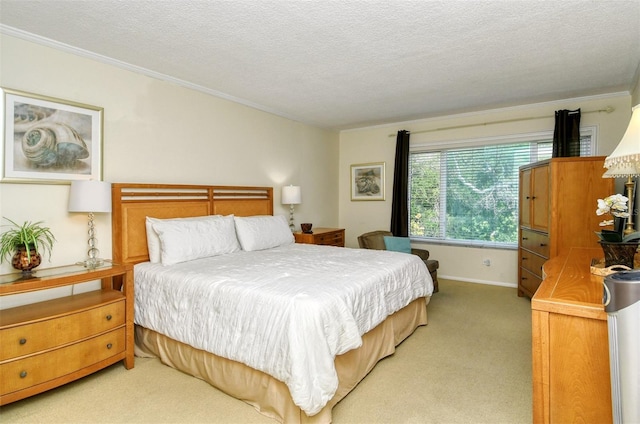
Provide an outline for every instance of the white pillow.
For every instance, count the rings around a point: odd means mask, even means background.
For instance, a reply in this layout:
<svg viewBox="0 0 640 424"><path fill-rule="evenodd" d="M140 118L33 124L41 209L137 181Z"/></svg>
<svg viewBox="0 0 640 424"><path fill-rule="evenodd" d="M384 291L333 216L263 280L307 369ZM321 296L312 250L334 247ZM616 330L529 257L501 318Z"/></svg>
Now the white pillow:
<svg viewBox="0 0 640 424"><path fill-rule="evenodd" d="M170 222L190 220L206 220L212 217L220 217L223 215L208 215L204 216L181 218L161 219L149 217L146 217L145 223L146 227L147 244L150 263L161 263L161 249L160 240L157 233L153 228L153 223L164 222Z"/></svg>
<svg viewBox="0 0 640 424"><path fill-rule="evenodd" d="M162 266L213 256L236 252L241 249L236 236L233 215L224 217L218 217L212 216L207 219L194 220L164 221L153 223L152 225L160 240L161 249L160 253Z"/></svg>
<svg viewBox="0 0 640 424"><path fill-rule="evenodd" d="M287 221L284 216L254 216L250 217L234 217L237 237L244 251L262 250L266 249L294 243L294 238Z"/></svg>

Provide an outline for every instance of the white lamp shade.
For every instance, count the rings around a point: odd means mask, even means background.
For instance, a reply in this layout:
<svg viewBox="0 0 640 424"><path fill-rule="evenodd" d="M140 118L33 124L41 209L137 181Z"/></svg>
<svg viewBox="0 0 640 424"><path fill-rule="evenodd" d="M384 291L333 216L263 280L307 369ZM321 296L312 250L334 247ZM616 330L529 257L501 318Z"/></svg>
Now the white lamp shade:
<svg viewBox="0 0 640 424"><path fill-rule="evenodd" d="M283 204L287 204L291 205L296 204L301 204L301 188L298 186L289 185L291 186L285 186L282 188L281 203Z"/></svg>
<svg viewBox="0 0 640 424"><path fill-rule="evenodd" d="M640 163L640 104L632 108L633 113L627 129L622 139L612 154L605 158L604 167L611 169L618 165L631 164L635 165ZM637 175L640 173L636 172L631 174L625 173L631 169L627 167L620 176Z"/></svg>
<svg viewBox="0 0 640 424"><path fill-rule="evenodd" d="M70 191L68 210L70 212L79 212L108 213L112 211L111 198L111 184L107 182L88 180L83 180L79 181L72 181Z"/></svg>
<svg viewBox="0 0 640 424"><path fill-rule="evenodd" d="M617 163L613 165L603 174L602 178L619 178L640 175L640 162L636 163L630 162L624 162L620 163Z"/></svg>

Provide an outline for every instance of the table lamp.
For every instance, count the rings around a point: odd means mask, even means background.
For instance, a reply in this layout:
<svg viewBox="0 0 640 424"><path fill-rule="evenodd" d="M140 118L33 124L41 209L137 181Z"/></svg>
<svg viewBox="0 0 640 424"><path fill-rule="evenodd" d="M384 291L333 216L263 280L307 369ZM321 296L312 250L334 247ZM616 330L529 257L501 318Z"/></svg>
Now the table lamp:
<svg viewBox="0 0 640 424"><path fill-rule="evenodd" d="M291 231L293 232L295 228L294 223L294 216L293 218L294 210L294 205L301 204L301 188L298 186L289 185L282 188L281 203L290 205L289 224Z"/></svg>
<svg viewBox="0 0 640 424"><path fill-rule="evenodd" d="M72 181L70 191L68 210L70 212L83 212L88 213L88 246L87 259L79 263L88 268L95 268L103 264L104 260L99 258L99 250L97 247L97 240L95 236L94 213L107 213L111 212L111 184L107 182L88 180L81 180L79 181Z"/></svg>
<svg viewBox="0 0 640 424"><path fill-rule="evenodd" d="M626 195L629 200L629 212L630 216L626 224L624 231L625 236L635 232L633 218L634 214L633 206L633 202L635 190L635 184L634 177L640 175L640 104L632 108L632 116L627 129L617 147L609 156L605 158L604 166L607 170L602 178L614 178L627 177L627 182L625 183Z"/></svg>

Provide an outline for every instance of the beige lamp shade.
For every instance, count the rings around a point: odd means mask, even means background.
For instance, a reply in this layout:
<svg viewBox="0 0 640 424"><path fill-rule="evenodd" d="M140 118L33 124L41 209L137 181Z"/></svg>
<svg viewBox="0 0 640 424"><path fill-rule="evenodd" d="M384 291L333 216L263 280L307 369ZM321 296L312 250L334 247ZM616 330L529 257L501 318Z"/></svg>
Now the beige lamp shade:
<svg viewBox="0 0 640 424"><path fill-rule="evenodd" d="M622 139L616 148L605 160L604 167L613 171L611 175L604 174L606 176L614 177L619 176L639 175L640 173L635 169L640 162L640 104L632 108L632 116L626 131ZM618 174L613 174L615 172Z"/></svg>
<svg viewBox="0 0 640 424"><path fill-rule="evenodd" d="M636 163L628 162L621 162L613 165L603 174L602 178L619 178L640 175L640 162Z"/></svg>
<svg viewBox="0 0 640 424"><path fill-rule="evenodd" d="M71 181L70 194L68 208L68 212L80 212L107 213L111 212L111 184L107 182L90 180Z"/></svg>
<svg viewBox="0 0 640 424"><path fill-rule="evenodd" d="M282 188L281 203L291 205L297 204L301 204L301 190L300 186L289 185Z"/></svg>

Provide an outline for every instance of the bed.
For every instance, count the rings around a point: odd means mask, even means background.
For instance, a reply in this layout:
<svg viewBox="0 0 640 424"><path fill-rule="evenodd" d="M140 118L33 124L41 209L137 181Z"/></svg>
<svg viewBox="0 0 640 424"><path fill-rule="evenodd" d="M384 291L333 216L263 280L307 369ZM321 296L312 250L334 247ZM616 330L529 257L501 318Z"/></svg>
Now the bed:
<svg viewBox="0 0 640 424"><path fill-rule="evenodd" d="M116 183L112 185L113 219L113 260L119 263L133 264L136 305L136 356L159 357L163 363L206 381L222 391L254 406L260 413L286 423L330 423L333 407L353 389L381 359L392 354L397 346L419 326L427 323L427 306L434 286L422 260L403 253L287 243L265 247L263 234L274 234L266 243L277 237L287 238L273 212L273 190L269 187L144 184ZM205 221L226 228L233 224L239 247L214 254L203 253L188 261L168 247L171 240L177 240L176 224L191 228ZM157 257L158 246L146 236L155 230L162 236L162 258ZM195 234L194 239L211 240L204 230ZM358 294L367 287L367 301ZM193 218L187 225L176 218ZM249 349L258 345L257 354ZM189 300L182 296L191 293Z"/></svg>

